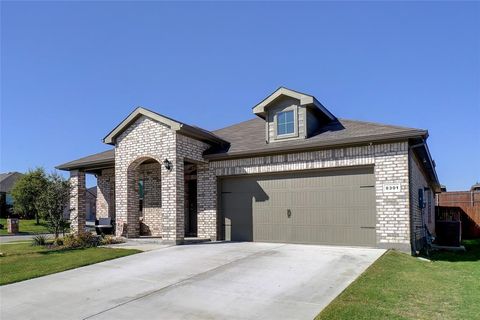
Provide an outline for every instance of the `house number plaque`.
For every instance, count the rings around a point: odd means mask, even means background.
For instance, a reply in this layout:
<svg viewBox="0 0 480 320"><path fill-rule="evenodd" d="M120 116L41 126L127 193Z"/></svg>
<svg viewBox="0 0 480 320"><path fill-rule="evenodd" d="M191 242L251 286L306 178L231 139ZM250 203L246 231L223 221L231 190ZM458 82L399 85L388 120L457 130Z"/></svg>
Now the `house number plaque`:
<svg viewBox="0 0 480 320"><path fill-rule="evenodd" d="M383 187L383 192L389 193L390 192L400 192L401 190L401 185L399 184L384 184Z"/></svg>

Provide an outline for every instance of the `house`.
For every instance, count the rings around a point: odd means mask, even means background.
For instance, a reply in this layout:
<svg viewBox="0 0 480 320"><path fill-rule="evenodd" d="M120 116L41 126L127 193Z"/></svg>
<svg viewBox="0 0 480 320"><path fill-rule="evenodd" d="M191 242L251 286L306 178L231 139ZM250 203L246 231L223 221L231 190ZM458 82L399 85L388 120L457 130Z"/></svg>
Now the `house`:
<svg viewBox="0 0 480 320"><path fill-rule="evenodd" d="M175 243L182 243L187 235L217 240L278 242L364 246L417 251L423 244L428 230L434 234L434 197L440 186L427 144L428 131L424 130L338 118L311 95L281 87L252 108L255 118L213 132L189 125L141 107L137 108L102 139L113 149L59 165L58 169L69 171L74 190L71 206L78 216L71 224L74 229L83 230L85 223L85 174L97 174L97 217L110 217L116 222L116 235L125 237L156 236Z"/></svg>
<svg viewBox="0 0 480 320"><path fill-rule="evenodd" d="M95 221L96 217L96 196L97 188L95 185L94 187L88 188L86 190L86 220L89 221Z"/></svg>
<svg viewBox="0 0 480 320"><path fill-rule="evenodd" d="M0 176L0 217L5 218L10 211L13 207L13 199L10 193L12 189L15 184L24 174L17 172L9 172L7 173L1 173Z"/></svg>
<svg viewBox="0 0 480 320"><path fill-rule="evenodd" d="M447 192L446 188L441 193L437 194L437 206L436 217L437 223L460 221L461 222L459 227L461 231L460 233L462 238L467 239L480 237L480 183L476 182L468 191L453 191Z"/></svg>

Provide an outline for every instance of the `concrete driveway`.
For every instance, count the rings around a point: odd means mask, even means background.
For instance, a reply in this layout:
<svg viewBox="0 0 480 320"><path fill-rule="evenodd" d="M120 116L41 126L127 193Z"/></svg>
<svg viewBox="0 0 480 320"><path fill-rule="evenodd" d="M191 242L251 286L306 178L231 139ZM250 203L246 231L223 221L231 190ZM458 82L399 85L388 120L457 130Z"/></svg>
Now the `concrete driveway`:
<svg viewBox="0 0 480 320"><path fill-rule="evenodd" d="M175 246L147 252L1 287L1 319L225 319L311 319L379 257L385 250L376 249L264 243L218 243Z"/></svg>

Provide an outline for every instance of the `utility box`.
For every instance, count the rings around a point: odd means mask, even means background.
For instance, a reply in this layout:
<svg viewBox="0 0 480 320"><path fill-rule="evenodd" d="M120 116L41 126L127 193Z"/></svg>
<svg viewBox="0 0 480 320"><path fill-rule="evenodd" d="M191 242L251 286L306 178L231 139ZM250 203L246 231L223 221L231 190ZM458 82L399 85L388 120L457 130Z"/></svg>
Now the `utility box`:
<svg viewBox="0 0 480 320"><path fill-rule="evenodd" d="M460 246L461 242L461 221L436 221L436 244L444 246Z"/></svg>
<svg viewBox="0 0 480 320"><path fill-rule="evenodd" d="M16 234L19 233L19 219L17 218L8 218L7 221L7 229L8 233L12 234Z"/></svg>

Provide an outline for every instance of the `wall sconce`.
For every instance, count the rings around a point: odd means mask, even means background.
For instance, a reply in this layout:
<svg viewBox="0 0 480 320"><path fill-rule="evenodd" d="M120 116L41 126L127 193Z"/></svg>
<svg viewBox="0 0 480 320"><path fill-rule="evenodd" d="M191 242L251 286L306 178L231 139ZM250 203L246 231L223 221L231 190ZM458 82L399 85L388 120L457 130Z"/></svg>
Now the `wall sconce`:
<svg viewBox="0 0 480 320"><path fill-rule="evenodd" d="M172 163L167 159L166 158L163 162L164 167L169 171L173 170L172 169Z"/></svg>

